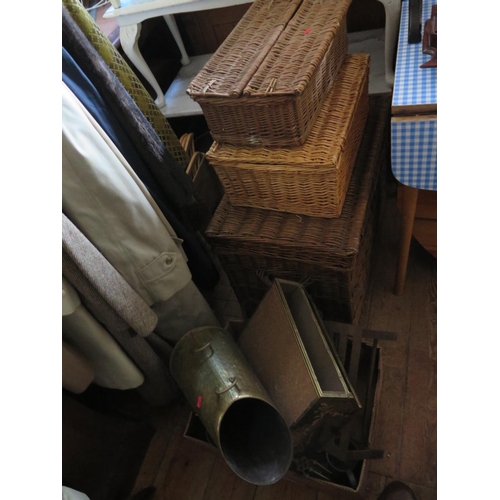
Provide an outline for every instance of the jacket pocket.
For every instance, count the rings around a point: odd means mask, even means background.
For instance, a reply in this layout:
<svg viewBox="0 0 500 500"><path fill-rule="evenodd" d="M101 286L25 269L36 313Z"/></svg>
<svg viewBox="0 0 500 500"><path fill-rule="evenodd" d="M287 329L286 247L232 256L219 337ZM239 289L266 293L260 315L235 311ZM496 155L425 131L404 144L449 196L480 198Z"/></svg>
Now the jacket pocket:
<svg viewBox="0 0 500 500"><path fill-rule="evenodd" d="M155 259L149 264L141 270L141 273L148 284L156 281L164 277L172 272L176 265L177 260L178 256L177 256L176 252L163 252Z"/></svg>

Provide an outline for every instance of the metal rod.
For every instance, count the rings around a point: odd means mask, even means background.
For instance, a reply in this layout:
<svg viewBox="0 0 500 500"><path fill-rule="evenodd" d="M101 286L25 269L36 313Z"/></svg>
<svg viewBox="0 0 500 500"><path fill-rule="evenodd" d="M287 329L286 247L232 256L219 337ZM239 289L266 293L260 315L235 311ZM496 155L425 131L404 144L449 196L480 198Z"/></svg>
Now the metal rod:
<svg viewBox="0 0 500 500"><path fill-rule="evenodd" d="M361 334L361 338L368 339L376 338L380 340L386 340L393 341L397 340L397 334L393 332L381 331L374 330L364 329L358 326L344 323L335 322L335 321L324 320L323 322L328 332L331 333L333 332L351 336L353 336L356 334Z"/></svg>
<svg viewBox="0 0 500 500"><path fill-rule="evenodd" d="M375 338L373 341L370 360L369 375L365 399L363 421L363 426L362 435L363 443L367 443L369 435L369 431L372 411L373 404L372 389L375 372L375 366L377 354L378 344L378 340Z"/></svg>

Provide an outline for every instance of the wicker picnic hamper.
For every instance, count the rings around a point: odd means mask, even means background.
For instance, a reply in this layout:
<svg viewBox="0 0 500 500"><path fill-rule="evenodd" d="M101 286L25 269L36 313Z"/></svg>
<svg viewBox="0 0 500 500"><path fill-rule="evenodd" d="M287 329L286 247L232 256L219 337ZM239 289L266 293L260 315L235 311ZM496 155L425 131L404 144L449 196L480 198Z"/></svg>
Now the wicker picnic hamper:
<svg viewBox="0 0 500 500"><path fill-rule="evenodd" d="M377 188L381 166L387 160L388 128L390 112L390 97L373 95L370 99L370 109L365 132L353 172L342 214L338 219L315 218L259 209L233 206L225 197L219 206L205 233L220 261L243 308L250 314L262 298L274 277L303 283L326 318L341 321L354 322L358 321L368 281L369 264L378 213L378 192Z"/></svg>
<svg viewBox="0 0 500 500"><path fill-rule="evenodd" d="M239 145L274 147L303 145L325 96L333 82L347 52L346 13L352 0L256 0L224 42L191 83L186 91L201 107L214 140L220 143Z"/></svg>
<svg viewBox="0 0 500 500"><path fill-rule="evenodd" d="M365 125L368 107L369 56L365 54L347 55L345 61L335 81L304 145L297 147L276 149L241 147L214 143L207 153L207 158L216 172L232 205L267 209L319 217L333 218L340 216Z"/></svg>

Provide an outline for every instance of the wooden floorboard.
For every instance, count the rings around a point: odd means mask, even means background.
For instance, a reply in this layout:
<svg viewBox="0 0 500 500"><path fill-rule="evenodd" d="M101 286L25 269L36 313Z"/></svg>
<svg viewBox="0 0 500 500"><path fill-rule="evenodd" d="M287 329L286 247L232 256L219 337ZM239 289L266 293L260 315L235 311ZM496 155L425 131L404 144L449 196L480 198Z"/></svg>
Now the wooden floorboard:
<svg viewBox="0 0 500 500"><path fill-rule="evenodd" d="M360 494L364 500L375 500L380 494L383 490L387 483L387 477L382 475L371 472L368 472L366 484L364 490Z"/></svg>
<svg viewBox="0 0 500 500"><path fill-rule="evenodd" d="M404 416L400 478L406 481L435 488L437 484L436 428L437 424L437 366L436 291L436 261L417 248L415 251L420 253L420 257L415 263L415 274L412 293L413 303L411 321L410 346L408 360L408 372Z"/></svg>
<svg viewBox="0 0 500 500"><path fill-rule="evenodd" d="M373 264L371 299L368 317L368 327L375 330L391 331L397 333L397 341L381 341L382 357L383 383L373 431L372 444L373 448L385 450L385 454L382 460L371 461L369 470L385 476L398 476L401 454L401 442L403 421L402 416L405 398L409 341L412 300L411 286L413 281L413 264L412 253L410 256L404 293L399 297L393 293L395 280L398 237L397 226L394 222L398 220L396 197L386 200L376 243L376 254Z"/></svg>
<svg viewBox="0 0 500 500"><path fill-rule="evenodd" d="M172 439L175 428L182 424L186 417L187 407L181 399L172 405L168 414L162 409L155 409L151 422L156 430L155 434L149 445L148 451L136 480L133 492L137 492L142 489L151 486L154 482L159 473L168 446Z"/></svg>
<svg viewBox="0 0 500 500"><path fill-rule="evenodd" d="M253 500L256 492L257 487L247 482L240 478L233 472L222 458L217 456L203 500Z"/></svg>
<svg viewBox="0 0 500 500"><path fill-rule="evenodd" d="M158 476L155 482L156 489L155 500L203 500L209 482L216 458L214 453L183 437L184 427L176 427L171 443L168 448Z"/></svg>
<svg viewBox="0 0 500 500"><path fill-rule="evenodd" d="M282 480L270 486L258 486L254 499L255 500L275 500L279 499L296 500L317 500L318 493L315 489L302 485L285 480Z"/></svg>

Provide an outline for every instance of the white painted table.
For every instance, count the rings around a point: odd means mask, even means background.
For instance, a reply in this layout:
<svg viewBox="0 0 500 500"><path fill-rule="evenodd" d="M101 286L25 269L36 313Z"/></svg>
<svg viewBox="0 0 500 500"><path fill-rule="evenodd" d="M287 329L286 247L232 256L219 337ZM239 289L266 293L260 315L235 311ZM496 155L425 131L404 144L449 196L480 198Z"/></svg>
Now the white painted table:
<svg viewBox="0 0 500 500"><path fill-rule="evenodd" d="M138 43L142 21L160 16L164 18L178 46L182 57L180 62L184 65L189 65L191 61L186 51L175 21L174 14L207 10L248 3L252 3L253 0L121 0L114 0L111 7L107 10L103 18L115 18L120 28L120 40L124 51L131 61L145 78L150 83L157 95L156 102L163 114L167 116L168 112L165 97L157 81L139 50Z"/></svg>
<svg viewBox="0 0 500 500"><path fill-rule="evenodd" d="M112 5L102 17L115 19L120 28L120 39L123 50L137 69L152 86L157 95L156 102L163 114L167 117L185 116L202 114L201 108L185 94L185 90L198 72L209 59L211 54L190 58L186 51L175 21L174 14L207 10L254 2L252 0L111 0ZM393 62L399 25L399 17L401 9L401 0L377 0L384 5L386 16L385 30L353 33L349 36L350 52L367 52L372 54L372 67L370 77L370 93L390 91L394 80ZM181 62L183 66L165 96L139 49L138 44L142 21L163 16L181 52ZM381 72L383 66L385 81L384 83Z"/></svg>

